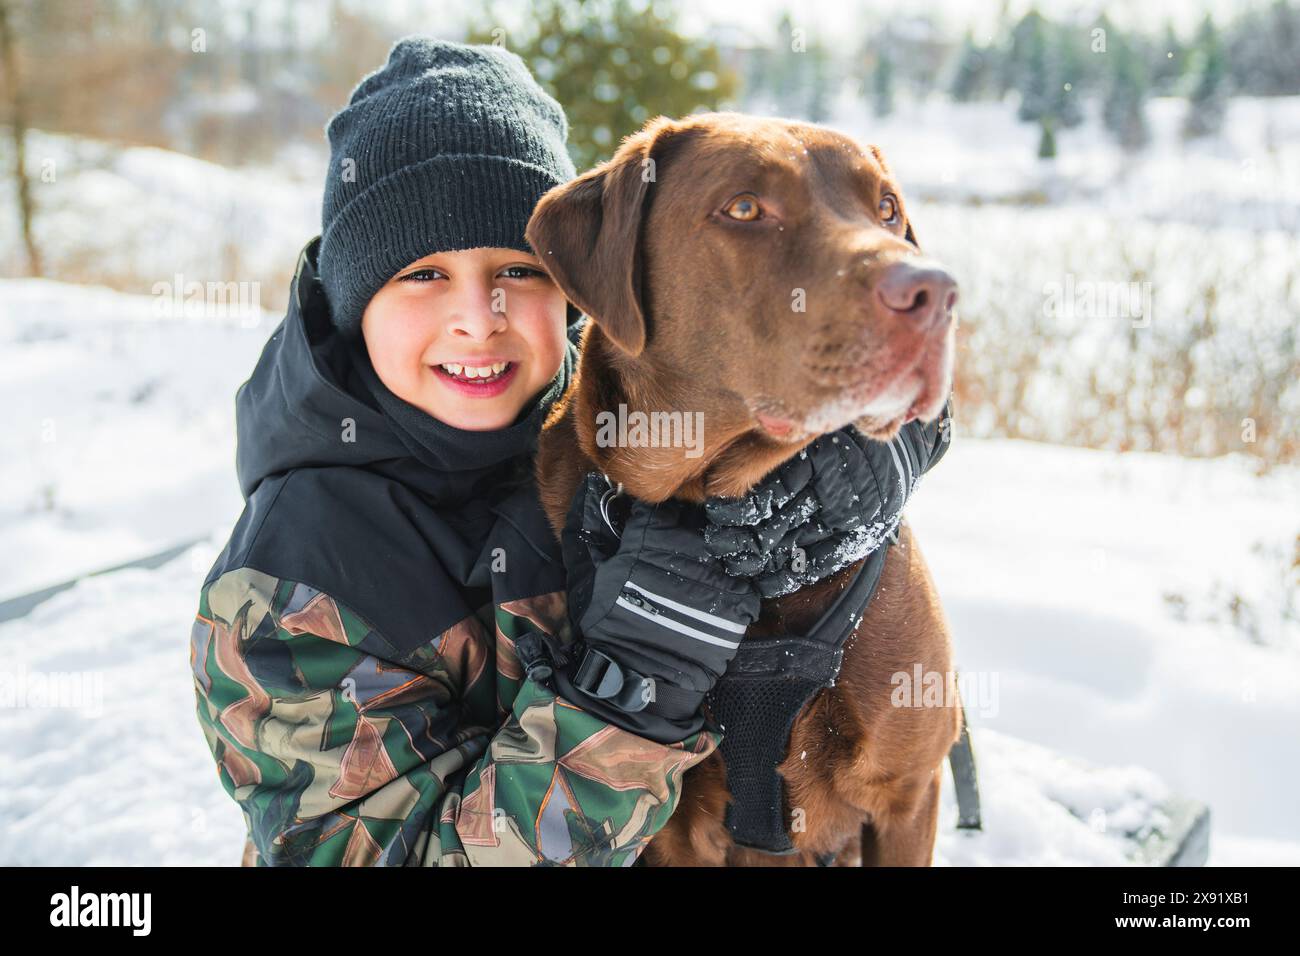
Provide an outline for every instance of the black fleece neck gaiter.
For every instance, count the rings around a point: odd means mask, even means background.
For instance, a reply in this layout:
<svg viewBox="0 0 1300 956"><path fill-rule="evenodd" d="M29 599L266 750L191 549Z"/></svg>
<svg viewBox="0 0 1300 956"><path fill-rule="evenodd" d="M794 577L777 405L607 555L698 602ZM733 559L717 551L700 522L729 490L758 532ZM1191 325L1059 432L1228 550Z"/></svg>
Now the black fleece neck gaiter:
<svg viewBox="0 0 1300 956"><path fill-rule="evenodd" d="M485 431L460 429L440 420L396 395L380 380L367 353L363 339L356 337L349 341L349 353L358 378L378 406L414 459L437 473L436 495L444 505L464 501L489 484L515 485L529 476L542 425L553 404L566 392L576 368L578 353L573 343L567 340L564 358L555 376L520 412L512 424L499 429Z"/></svg>

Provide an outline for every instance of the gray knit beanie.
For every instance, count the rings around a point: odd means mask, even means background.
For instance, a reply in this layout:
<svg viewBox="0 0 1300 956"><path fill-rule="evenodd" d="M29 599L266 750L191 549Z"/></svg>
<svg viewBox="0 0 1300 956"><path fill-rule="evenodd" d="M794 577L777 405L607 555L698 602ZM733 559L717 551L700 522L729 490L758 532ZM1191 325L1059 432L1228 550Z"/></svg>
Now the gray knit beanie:
<svg viewBox="0 0 1300 956"><path fill-rule="evenodd" d="M359 335L362 315L372 296L404 266L429 254L483 247L511 248L532 252L523 232L536 204L548 190L575 177L575 169L565 147L568 125L561 106L540 88L519 56L499 46L456 43L414 35L396 42L385 66L364 78L327 127L332 156L324 189L319 269L334 325L348 335ZM570 304L569 324L581 315Z"/></svg>

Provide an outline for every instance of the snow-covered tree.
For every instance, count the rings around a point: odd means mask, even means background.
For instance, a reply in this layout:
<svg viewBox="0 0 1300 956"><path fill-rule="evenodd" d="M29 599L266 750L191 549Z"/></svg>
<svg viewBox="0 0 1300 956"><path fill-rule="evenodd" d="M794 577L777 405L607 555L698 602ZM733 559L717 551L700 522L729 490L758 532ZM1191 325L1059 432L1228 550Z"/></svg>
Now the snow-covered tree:
<svg viewBox="0 0 1300 956"><path fill-rule="evenodd" d="M1212 135L1221 129L1227 106L1227 84L1226 61L1218 33L1211 16L1207 14L1198 31L1194 47L1192 72L1196 79L1190 97L1183 127L1183 134L1188 138Z"/></svg>

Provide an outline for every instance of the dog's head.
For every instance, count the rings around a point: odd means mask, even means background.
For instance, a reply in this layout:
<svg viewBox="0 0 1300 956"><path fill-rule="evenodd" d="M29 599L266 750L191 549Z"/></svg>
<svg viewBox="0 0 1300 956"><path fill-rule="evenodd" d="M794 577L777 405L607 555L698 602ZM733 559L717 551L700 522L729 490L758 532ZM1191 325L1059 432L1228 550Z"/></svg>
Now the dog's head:
<svg viewBox="0 0 1300 956"><path fill-rule="evenodd" d="M898 185L879 151L819 125L731 113L706 113L679 120L658 117L624 141L612 159L544 196L527 227L527 238L556 282L616 346L619 363L694 383L693 396L714 414L740 420L773 441L799 444L854 421L872 438L890 438L911 417L929 421L939 414L952 384L954 279L921 255Z"/></svg>

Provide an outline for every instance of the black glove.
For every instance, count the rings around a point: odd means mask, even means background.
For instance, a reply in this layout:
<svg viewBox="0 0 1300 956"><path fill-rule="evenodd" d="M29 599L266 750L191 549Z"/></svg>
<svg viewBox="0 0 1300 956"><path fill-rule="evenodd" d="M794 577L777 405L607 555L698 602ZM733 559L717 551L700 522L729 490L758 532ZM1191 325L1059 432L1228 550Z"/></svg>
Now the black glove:
<svg viewBox="0 0 1300 956"><path fill-rule="evenodd" d="M614 491L602 474L588 473L572 500L561 542L567 574L570 620L578 636L554 668L555 690L573 703L618 726L659 742L679 742L703 727L700 705L737 651L749 624L759 617L761 599L747 578L730 576L704 546L702 507L670 499L655 506Z"/></svg>
<svg viewBox="0 0 1300 956"><path fill-rule="evenodd" d="M951 398L940 415L932 423L908 422L892 442L868 440L853 424L819 437L798 454L776 468L744 497L710 499L704 507L708 523L703 531L709 552L722 560L727 573L752 579L763 599L781 596L822 580L876 550L892 536L916 481L945 454L949 443Z"/></svg>

